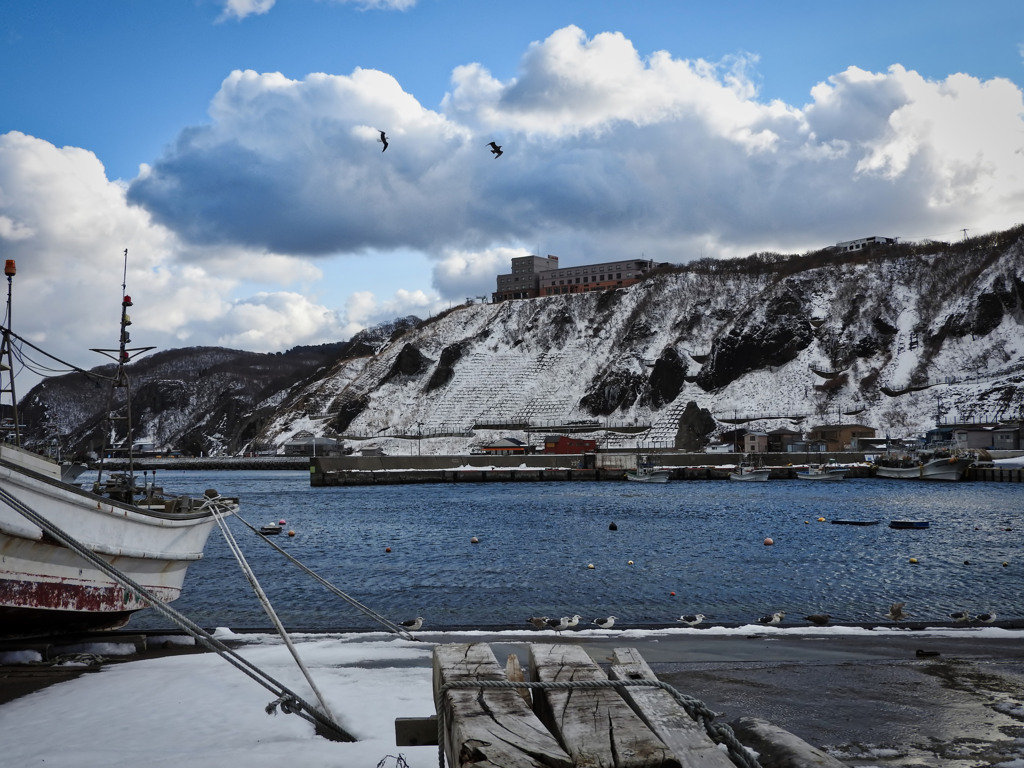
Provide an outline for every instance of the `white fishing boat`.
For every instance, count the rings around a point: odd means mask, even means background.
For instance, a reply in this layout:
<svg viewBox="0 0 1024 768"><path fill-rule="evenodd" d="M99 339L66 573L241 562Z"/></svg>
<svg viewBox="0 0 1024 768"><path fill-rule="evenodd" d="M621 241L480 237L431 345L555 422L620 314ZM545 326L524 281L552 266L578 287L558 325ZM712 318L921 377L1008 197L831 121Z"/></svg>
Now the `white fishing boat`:
<svg viewBox="0 0 1024 768"><path fill-rule="evenodd" d="M820 464L816 466L810 466L805 469L795 471L798 479L818 481L836 481L845 479L847 470L845 467L839 466L835 461L831 461L825 464Z"/></svg>
<svg viewBox="0 0 1024 768"><path fill-rule="evenodd" d="M634 470L628 470L626 473L627 480L635 482L654 483L667 483L670 478L670 471L662 469L657 469L653 467L641 466Z"/></svg>
<svg viewBox="0 0 1024 768"><path fill-rule="evenodd" d="M669 470L656 467L652 458L649 456L638 455L636 461L636 465L635 469L628 469L625 474L627 480L635 482L652 483L667 483L670 478L670 474Z"/></svg>
<svg viewBox="0 0 1024 768"><path fill-rule="evenodd" d="M21 448L14 383L12 346L22 340L4 323L0 355L6 379L2 392L11 396L3 421L8 427L7 441L0 445L0 636L25 636L122 627L134 612L148 606L144 598L109 575L92 557L103 561L164 602L178 599L189 565L200 558L217 516L237 510L237 500L223 498L210 489L203 498L165 497L153 481L137 487L130 461L126 472L98 477L89 489L62 480L60 463ZM119 362L115 380L129 393L124 365L131 350L125 350L128 296L123 296L121 345L116 351ZM9 286L14 273L13 260L6 265ZM10 314L10 288L7 319Z"/></svg>
<svg viewBox="0 0 1024 768"><path fill-rule="evenodd" d="M912 479L942 481L959 481L968 467L978 459L976 455L953 447L941 446L919 451L909 454L897 454L888 453L878 458L875 463L875 477L891 479Z"/></svg>
<svg viewBox="0 0 1024 768"><path fill-rule="evenodd" d="M738 465L729 475L730 480L749 482L760 482L767 481L770 477L770 469L762 467L757 463L751 459L747 458Z"/></svg>

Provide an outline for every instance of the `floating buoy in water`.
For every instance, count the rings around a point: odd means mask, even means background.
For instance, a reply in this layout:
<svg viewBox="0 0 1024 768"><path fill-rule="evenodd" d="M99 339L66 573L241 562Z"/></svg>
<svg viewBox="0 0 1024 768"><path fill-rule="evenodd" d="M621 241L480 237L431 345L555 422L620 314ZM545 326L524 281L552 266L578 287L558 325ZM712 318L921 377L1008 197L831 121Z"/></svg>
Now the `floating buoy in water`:
<svg viewBox="0 0 1024 768"><path fill-rule="evenodd" d="M630 560L628 561L628 565L633 565L634 563L634 561Z"/></svg>
<svg viewBox="0 0 1024 768"><path fill-rule="evenodd" d="M386 553L390 553L392 551L390 547L386 547L385 551Z"/></svg>
<svg viewBox="0 0 1024 768"><path fill-rule="evenodd" d="M472 544L476 544L480 542L479 541L478 537L474 536L473 536L470 541Z"/></svg>
<svg viewBox="0 0 1024 768"><path fill-rule="evenodd" d="M282 518L282 519L279 520L279 524L282 525L282 526L286 524L286 520Z"/></svg>
<svg viewBox="0 0 1024 768"><path fill-rule="evenodd" d="M969 565L970 563L970 561L969 560L965 560L964 563L964 565Z"/></svg>
<svg viewBox="0 0 1024 768"><path fill-rule="evenodd" d="M1005 561L1002 564L1003 567L1008 567L1009 563Z"/></svg>
<svg viewBox="0 0 1024 768"><path fill-rule="evenodd" d="M909 563L912 564L917 564L918 562L917 558L912 557L909 559Z"/></svg>
<svg viewBox="0 0 1024 768"><path fill-rule="evenodd" d="M774 542L772 538L768 537L769 538L765 538L763 544L766 546L771 546L775 543Z"/></svg>
<svg viewBox="0 0 1024 768"><path fill-rule="evenodd" d="M617 524L613 521L614 522L611 522L609 526L609 530L614 531L618 530L618 528Z"/></svg>
<svg viewBox="0 0 1024 768"><path fill-rule="evenodd" d="M676 593L674 591L670 591L670 596L676 596Z"/></svg>
<svg viewBox="0 0 1024 768"><path fill-rule="evenodd" d="M809 521L805 520L804 523L805 524L809 524Z"/></svg>
<svg viewBox="0 0 1024 768"><path fill-rule="evenodd" d="M288 536L293 537L295 536L295 531L293 530L289 530L288 532Z"/></svg>
<svg viewBox="0 0 1024 768"><path fill-rule="evenodd" d="M594 564L590 563L592 564L588 564L588 569L593 569L595 568Z"/></svg>
<svg viewBox="0 0 1024 768"><path fill-rule="evenodd" d="M823 517L819 517L818 520L818 522L825 522L825 518Z"/></svg>

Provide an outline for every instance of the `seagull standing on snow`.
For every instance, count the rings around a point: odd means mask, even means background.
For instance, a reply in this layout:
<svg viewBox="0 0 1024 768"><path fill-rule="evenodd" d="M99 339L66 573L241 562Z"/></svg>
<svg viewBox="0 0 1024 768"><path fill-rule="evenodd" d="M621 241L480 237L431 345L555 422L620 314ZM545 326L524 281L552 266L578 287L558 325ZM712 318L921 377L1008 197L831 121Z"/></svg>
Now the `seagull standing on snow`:
<svg viewBox="0 0 1024 768"><path fill-rule="evenodd" d="M684 623L689 626L693 627L701 623L706 616L703 614L687 614L679 617L677 621Z"/></svg>
<svg viewBox="0 0 1024 768"><path fill-rule="evenodd" d="M567 627L570 628L576 627L579 623L581 616L579 615L574 615L569 618L567 623Z"/></svg>
<svg viewBox="0 0 1024 768"><path fill-rule="evenodd" d="M897 622L902 620L910 616L904 610L905 602L896 602L890 605L889 613L884 617Z"/></svg>
<svg viewBox="0 0 1024 768"><path fill-rule="evenodd" d="M617 617L611 616L603 619L596 619L591 623L603 629L611 629L615 622L616 618Z"/></svg>
<svg viewBox="0 0 1024 768"><path fill-rule="evenodd" d="M402 626L408 630L414 632L418 630L422 627L423 623L423 617L417 617L414 619L407 620L402 622Z"/></svg>
<svg viewBox="0 0 1024 768"><path fill-rule="evenodd" d="M948 614L952 620L957 623L964 623L969 621L971 617L967 611L959 611Z"/></svg>
<svg viewBox="0 0 1024 768"><path fill-rule="evenodd" d="M562 618L549 620L548 625L557 633L558 633L568 628L570 619L567 617L560 617Z"/></svg>
<svg viewBox="0 0 1024 768"><path fill-rule="evenodd" d="M490 150L496 159L503 154L501 146L497 145L494 141L489 142Z"/></svg>
<svg viewBox="0 0 1024 768"><path fill-rule="evenodd" d="M546 626L548 621L548 617L544 616L538 617L531 617L526 620L527 622L536 628L542 628Z"/></svg>
<svg viewBox="0 0 1024 768"><path fill-rule="evenodd" d="M388 141L384 130L379 130L380 135L378 139L379 142L383 143L383 147L382 152L386 151L388 145Z"/></svg>
<svg viewBox="0 0 1024 768"><path fill-rule="evenodd" d="M818 626L824 626L828 624L830 620L830 615L826 614L813 614L804 617L804 619Z"/></svg>
<svg viewBox="0 0 1024 768"><path fill-rule="evenodd" d="M785 615L785 611L778 611L770 615L763 616L758 619L759 623L767 625L776 625L782 622Z"/></svg>
<svg viewBox="0 0 1024 768"><path fill-rule="evenodd" d="M993 623L997 617L995 613L985 613L979 614L974 618L979 622L984 623Z"/></svg>

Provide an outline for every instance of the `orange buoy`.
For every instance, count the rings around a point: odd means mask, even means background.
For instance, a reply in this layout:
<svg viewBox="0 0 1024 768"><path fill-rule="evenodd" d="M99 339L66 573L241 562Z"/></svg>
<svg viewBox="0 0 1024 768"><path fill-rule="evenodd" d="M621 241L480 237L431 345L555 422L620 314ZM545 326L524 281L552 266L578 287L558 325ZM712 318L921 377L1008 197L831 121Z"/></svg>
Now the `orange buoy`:
<svg viewBox="0 0 1024 768"><path fill-rule="evenodd" d="M480 542L479 541L478 537L474 536L473 536L470 541L472 544L476 544Z"/></svg>
<svg viewBox="0 0 1024 768"><path fill-rule="evenodd" d="M385 551L386 553L390 553L392 551L390 547L386 547Z"/></svg>
<svg viewBox="0 0 1024 768"><path fill-rule="evenodd" d="M293 530L289 530L288 532L288 536L293 537L295 536L295 531Z"/></svg>
<svg viewBox="0 0 1024 768"><path fill-rule="evenodd" d="M909 563L912 564L917 564L918 562L917 558L912 557L909 559Z"/></svg>
<svg viewBox="0 0 1024 768"><path fill-rule="evenodd" d="M676 593L674 591L670 591L670 596L676 596Z"/></svg>
<svg viewBox="0 0 1024 768"><path fill-rule="evenodd" d="M775 543L774 542L772 538L768 537L769 538L765 538L763 544L766 546L771 546Z"/></svg>

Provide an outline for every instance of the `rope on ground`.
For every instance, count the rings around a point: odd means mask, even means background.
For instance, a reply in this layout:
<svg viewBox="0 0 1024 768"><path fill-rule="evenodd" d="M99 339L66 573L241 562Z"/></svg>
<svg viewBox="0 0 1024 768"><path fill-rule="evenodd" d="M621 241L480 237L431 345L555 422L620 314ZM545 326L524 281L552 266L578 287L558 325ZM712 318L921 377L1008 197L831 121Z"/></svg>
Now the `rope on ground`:
<svg viewBox="0 0 1024 768"><path fill-rule="evenodd" d="M216 521L229 547L267 614L277 629L279 634L306 680L316 696L325 715L332 720L336 719L305 664L299 656L298 652L256 576L246 559L223 516L215 515ZM282 711L288 712L282 702Z"/></svg>
<svg viewBox="0 0 1024 768"><path fill-rule="evenodd" d="M725 746L732 761L741 768L762 768L754 754L740 743L731 728L725 724L712 722L717 715L700 700L682 693L667 683L655 680L607 680L522 682L501 680L462 680L445 683L437 692L435 702L438 728L439 768L445 768L445 757L444 748L445 740L444 695L451 689L519 689L562 690L638 687L657 687L667 692L680 704L690 717L701 724L712 741Z"/></svg>
<svg viewBox="0 0 1024 768"><path fill-rule="evenodd" d="M272 692L278 697L278 702L285 700L290 703L288 711L312 723L319 733L338 741L356 742L354 737L287 688L234 651L217 638L163 601L158 597L93 552L77 540L4 489L0 487L0 500L119 584L134 591L145 599L151 607L176 624L208 649L216 653L256 682ZM223 497L213 497L204 502L202 509L209 509L214 516L231 513L234 504Z"/></svg>
<svg viewBox="0 0 1024 768"><path fill-rule="evenodd" d="M236 510L234 517L263 538L267 543L300 569L334 594L395 634L399 635L408 640L417 640L414 636L406 629L353 598L335 586L287 552L268 537L260 533L259 529L240 516Z"/></svg>

